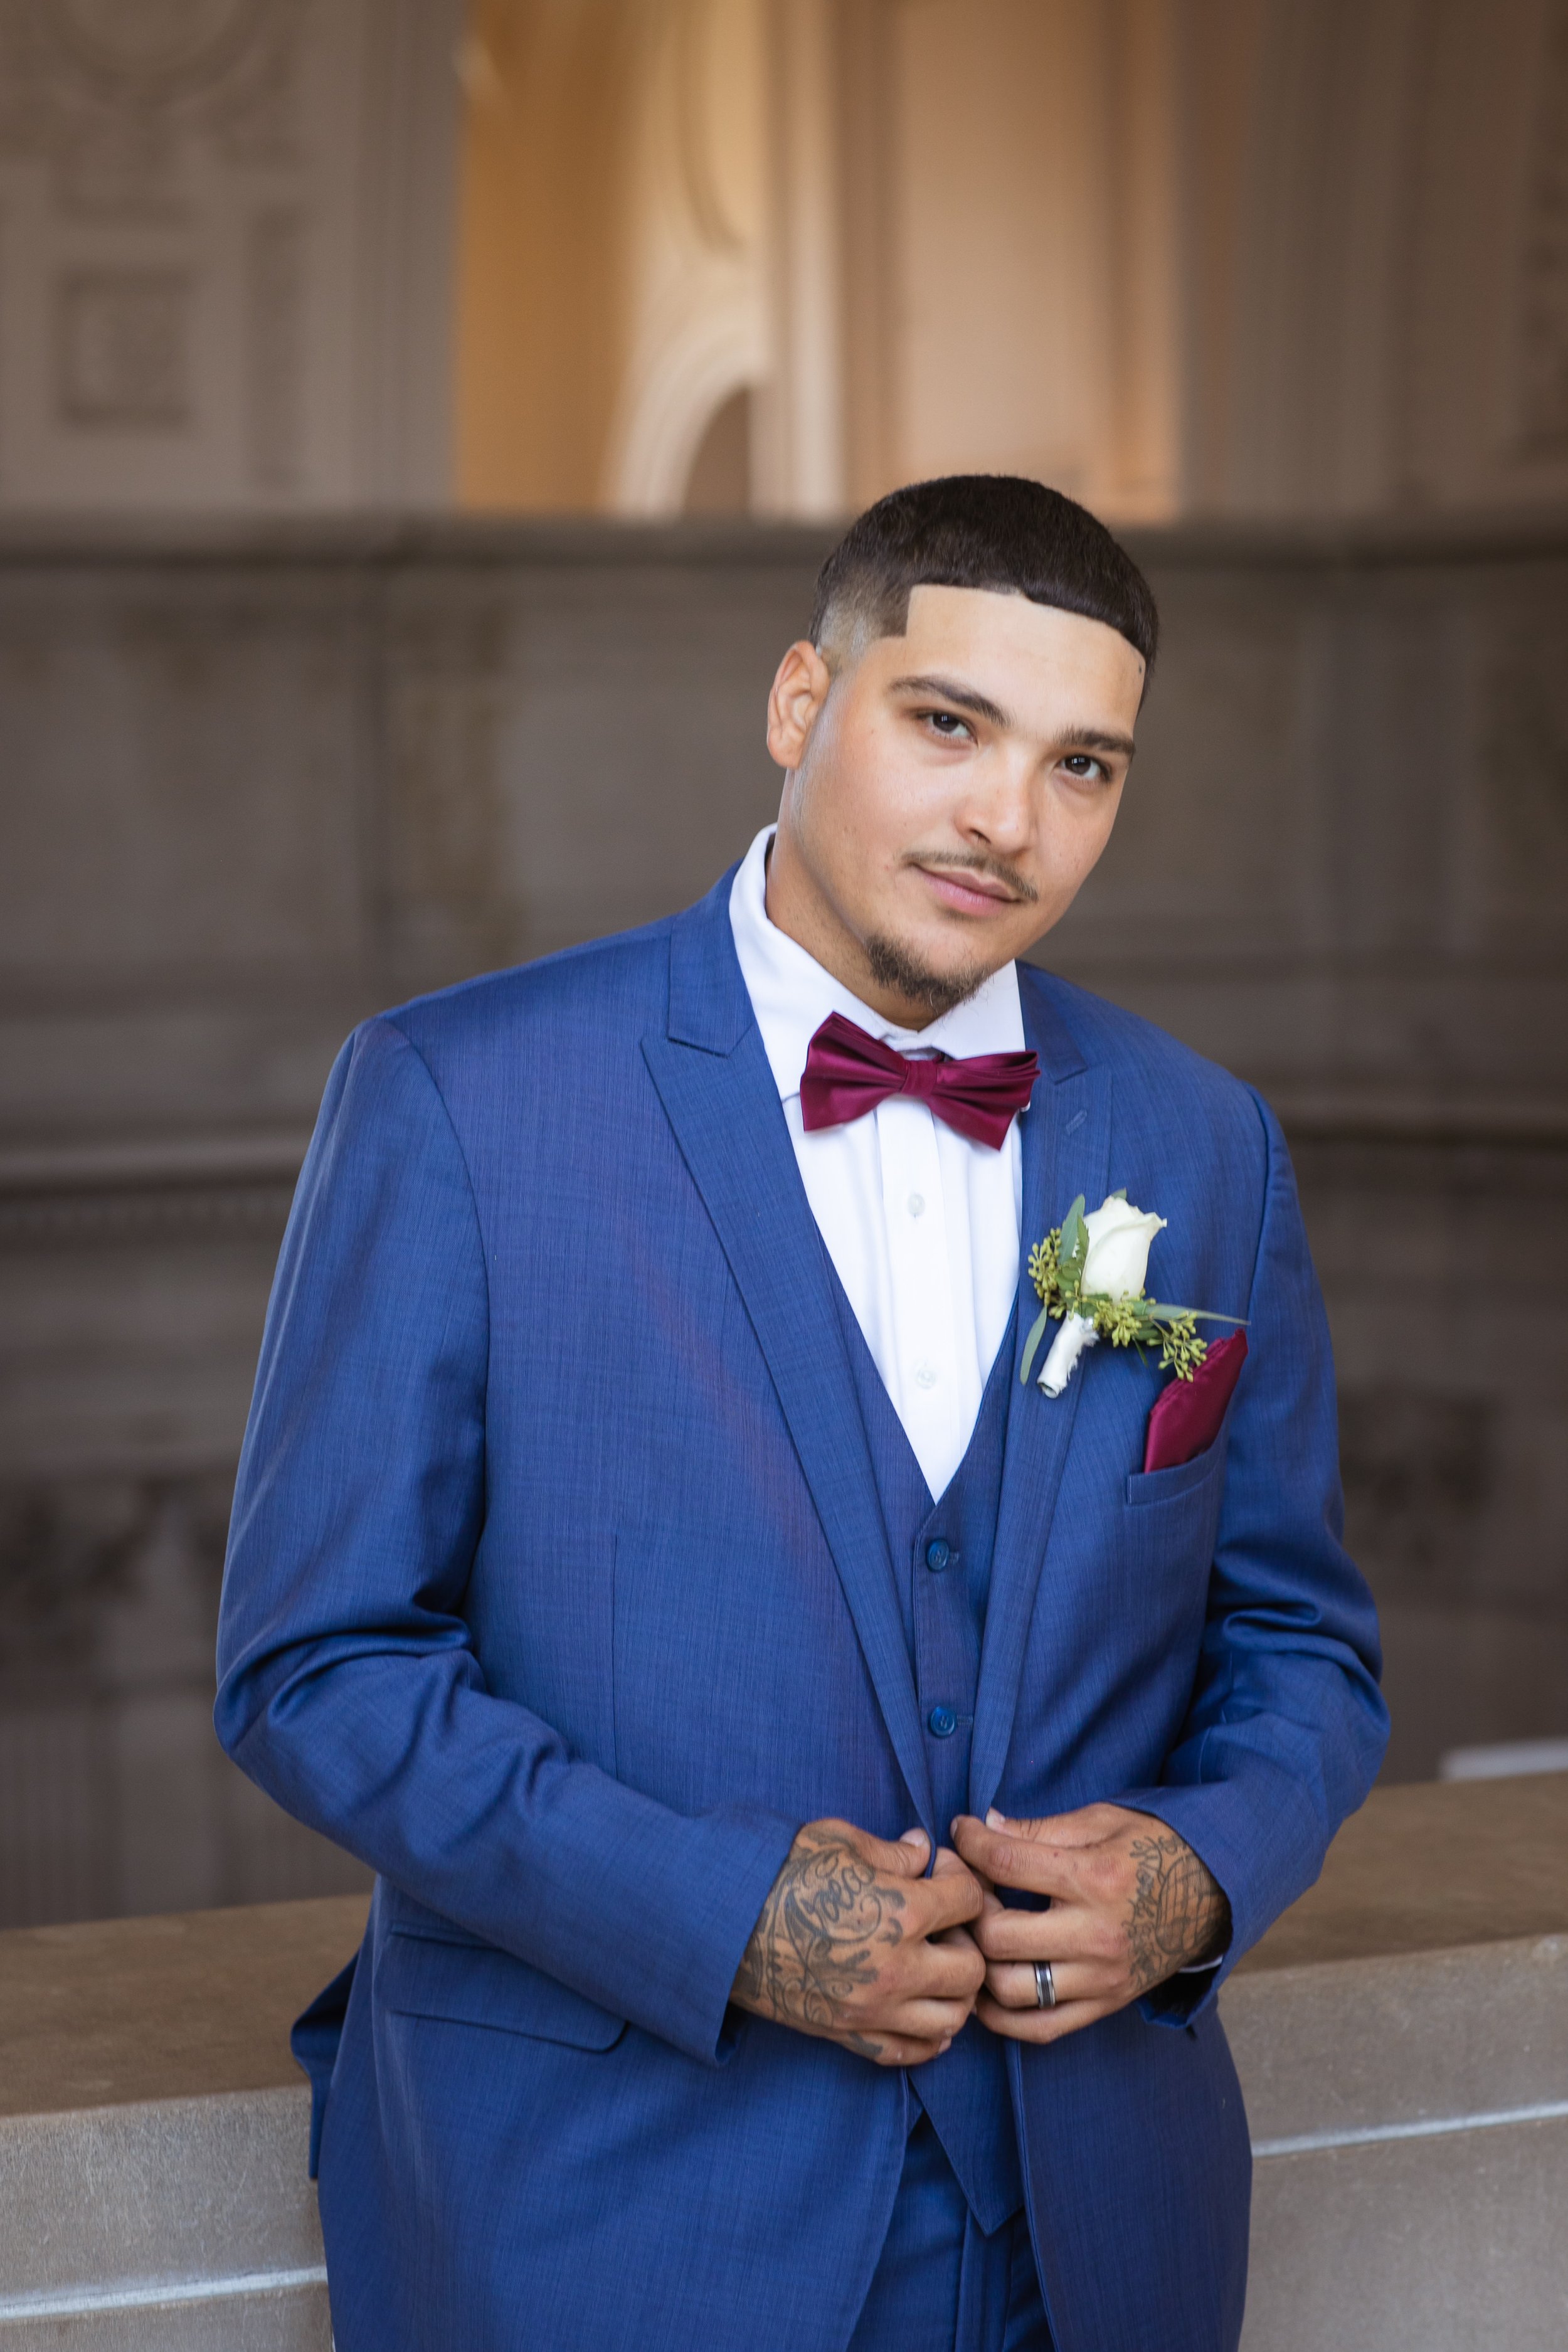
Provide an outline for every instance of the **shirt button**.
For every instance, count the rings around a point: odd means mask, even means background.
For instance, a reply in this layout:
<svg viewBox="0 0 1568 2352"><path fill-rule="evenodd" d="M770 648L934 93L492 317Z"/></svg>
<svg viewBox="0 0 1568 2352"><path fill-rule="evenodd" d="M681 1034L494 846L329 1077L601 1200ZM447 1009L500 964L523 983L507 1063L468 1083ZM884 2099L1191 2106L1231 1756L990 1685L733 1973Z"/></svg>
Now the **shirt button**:
<svg viewBox="0 0 1568 2352"><path fill-rule="evenodd" d="M938 1538L931 1540L926 1548L925 1558L926 1564L931 1570L940 1572L946 1570L952 1556L951 1548L946 1538Z"/></svg>
<svg viewBox="0 0 1568 2352"><path fill-rule="evenodd" d="M915 1374L916 1382L921 1389L929 1391L937 1383L937 1371L928 1363L918 1368Z"/></svg>
<svg viewBox="0 0 1568 2352"><path fill-rule="evenodd" d="M910 1216L917 1219L922 1215L926 1207L926 1202L924 1196L917 1191L910 1193L908 1200L907 1206Z"/></svg>
<svg viewBox="0 0 1568 2352"><path fill-rule="evenodd" d="M929 1730L938 1738L946 1738L956 1731L958 1719L955 1711L945 1706L936 1706L931 1712L928 1718Z"/></svg>

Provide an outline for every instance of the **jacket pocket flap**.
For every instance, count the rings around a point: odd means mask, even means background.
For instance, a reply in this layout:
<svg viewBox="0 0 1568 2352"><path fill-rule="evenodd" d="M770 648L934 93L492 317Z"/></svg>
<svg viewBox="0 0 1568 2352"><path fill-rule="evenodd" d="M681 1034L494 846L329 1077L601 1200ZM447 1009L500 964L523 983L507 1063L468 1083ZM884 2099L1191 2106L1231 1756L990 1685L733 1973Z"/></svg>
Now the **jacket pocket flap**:
<svg viewBox="0 0 1568 2352"><path fill-rule="evenodd" d="M474 2024L593 2051L609 2050L624 2034L626 2023L556 1979L492 1946L420 1937L395 1930L388 1936L379 1956L374 1980L378 2003L393 2012Z"/></svg>
<svg viewBox="0 0 1568 2352"><path fill-rule="evenodd" d="M1206 1449L1187 1462L1154 1471L1132 1473L1127 1478L1125 1498L1129 1506L1144 1507L1184 1498L1216 1484L1223 1470L1226 1451L1225 1424Z"/></svg>

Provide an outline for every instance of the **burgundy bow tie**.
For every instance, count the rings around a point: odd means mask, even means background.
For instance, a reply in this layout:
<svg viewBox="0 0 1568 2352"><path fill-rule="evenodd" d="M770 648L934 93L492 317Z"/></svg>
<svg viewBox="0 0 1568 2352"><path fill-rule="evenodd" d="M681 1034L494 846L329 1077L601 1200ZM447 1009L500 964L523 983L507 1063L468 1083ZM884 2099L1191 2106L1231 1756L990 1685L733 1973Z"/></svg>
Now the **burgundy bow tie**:
<svg viewBox="0 0 1568 2352"><path fill-rule="evenodd" d="M811 1039L801 1089L803 1125L808 1132L853 1121L894 1095L906 1094L927 1103L932 1113L966 1138L1000 1150L1014 1116L1026 1105L1039 1068L1033 1051L999 1053L963 1058L910 1058L874 1038L836 1012L823 1023Z"/></svg>

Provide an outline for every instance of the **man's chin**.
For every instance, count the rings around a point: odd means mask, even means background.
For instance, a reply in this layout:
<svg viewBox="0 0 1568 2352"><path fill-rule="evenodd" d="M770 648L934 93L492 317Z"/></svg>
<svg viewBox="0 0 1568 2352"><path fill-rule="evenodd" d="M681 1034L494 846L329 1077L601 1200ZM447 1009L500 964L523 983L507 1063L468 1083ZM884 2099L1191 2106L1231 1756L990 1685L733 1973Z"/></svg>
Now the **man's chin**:
<svg viewBox="0 0 1568 2352"><path fill-rule="evenodd" d="M879 985L921 1009L930 1020L937 1018L969 999L1000 966L1000 961L988 961L971 956L954 961L931 960L915 944L882 935L870 935L865 942L869 969Z"/></svg>

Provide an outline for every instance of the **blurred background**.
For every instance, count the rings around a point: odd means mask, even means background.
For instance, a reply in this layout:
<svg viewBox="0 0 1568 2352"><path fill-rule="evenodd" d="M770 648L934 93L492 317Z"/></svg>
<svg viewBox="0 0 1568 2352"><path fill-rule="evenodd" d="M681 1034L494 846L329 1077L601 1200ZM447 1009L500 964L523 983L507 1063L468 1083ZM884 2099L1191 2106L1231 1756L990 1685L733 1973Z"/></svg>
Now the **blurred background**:
<svg viewBox="0 0 1568 2352"><path fill-rule="evenodd" d="M196 1906L353 1886L357 1868L272 1810L223 1759L211 1735L212 1647L227 1505L272 1265L324 1073L353 1021L418 989L667 911L700 894L776 804L762 702L840 519L900 480L954 468L1026 470L1083 498L1123 530L1160 593L1168 633L1117 838L1043 960L1156 1019L1268 1089L1290 1134L1339 1354L1349 1531L1383 1606L1394 1726L1390 1777L1429 1778L1459 1749L1568 1759L1568 0L0 0L0 1923Z"/></svg>

